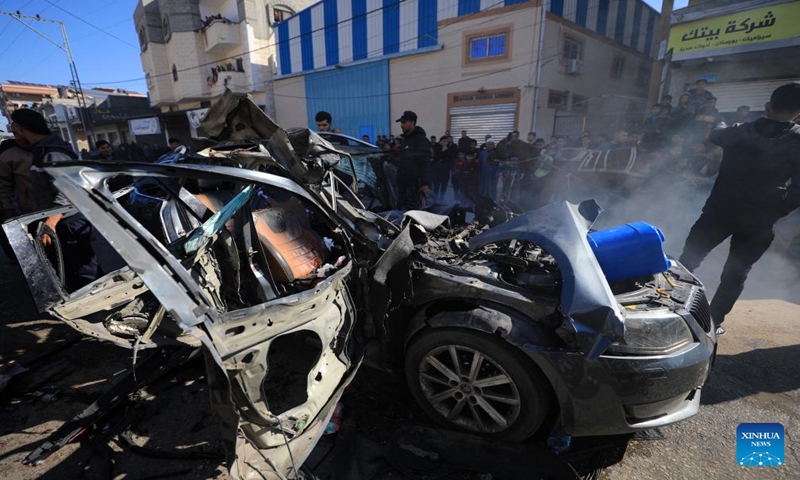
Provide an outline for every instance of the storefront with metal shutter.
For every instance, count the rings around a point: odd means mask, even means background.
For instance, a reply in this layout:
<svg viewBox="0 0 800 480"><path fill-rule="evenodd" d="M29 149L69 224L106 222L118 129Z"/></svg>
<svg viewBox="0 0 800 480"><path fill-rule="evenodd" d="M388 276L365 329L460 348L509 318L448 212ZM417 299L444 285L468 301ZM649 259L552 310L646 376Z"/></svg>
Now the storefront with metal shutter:
<svg viewBox="0 0 800 480"><path fill-rule="evenodd" d="M462 130L466 130L470 137L477 140L481 143L485 135L491 135L497 142L509 133L517 129L517 123L519 108L519 90L514 89L479 92L473 92L453 93L448 96L448 129L457 140Z"/></svg>
<svg viewBox="0 0 800 480"><path fill-rule="evenodd" d="M762 81L727 83L713 83L708 85L708 90L712 92L717 99L717 109L722 113L735 112L739 106L749 106L752 112L763 112L765 103L769 101L772 92L780 86L792 82L799 82L800 78L789 79Z"/></svg>

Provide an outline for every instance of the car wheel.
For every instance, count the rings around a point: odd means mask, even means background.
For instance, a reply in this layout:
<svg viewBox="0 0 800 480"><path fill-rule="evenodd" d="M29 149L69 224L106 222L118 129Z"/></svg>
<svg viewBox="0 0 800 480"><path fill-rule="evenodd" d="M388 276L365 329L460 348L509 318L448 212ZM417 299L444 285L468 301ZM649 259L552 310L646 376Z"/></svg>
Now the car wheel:
<svg viewBox="0 0 800 480"><path fill-rule="evenodd" d="M429 329L418 335L406 350L405 373L410 390L416 401L431 418L443 425L481 435L511 441L522 441L533 435L543 423L552 396L549 384L533 362L500 338L484 333L463 329Z"/></svg>

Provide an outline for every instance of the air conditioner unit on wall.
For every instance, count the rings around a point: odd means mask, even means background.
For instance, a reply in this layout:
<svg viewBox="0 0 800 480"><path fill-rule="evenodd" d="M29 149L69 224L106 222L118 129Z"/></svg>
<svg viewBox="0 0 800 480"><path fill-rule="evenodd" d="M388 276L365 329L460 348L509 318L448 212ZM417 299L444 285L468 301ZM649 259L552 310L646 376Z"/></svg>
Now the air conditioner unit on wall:
<svg viewBox="0 0 800 480"><path fill-rule="evenodd" d="M566 68L566 73L573 75L578 75L583 73L583 64L581 60L577 59L569 59Z"/></svg>

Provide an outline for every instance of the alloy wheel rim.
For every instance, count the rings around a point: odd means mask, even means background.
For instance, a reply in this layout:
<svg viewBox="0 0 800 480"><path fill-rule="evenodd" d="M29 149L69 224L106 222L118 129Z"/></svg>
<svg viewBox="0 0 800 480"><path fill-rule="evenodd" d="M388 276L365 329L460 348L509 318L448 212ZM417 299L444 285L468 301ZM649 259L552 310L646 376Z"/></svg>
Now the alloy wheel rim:
<svg viewBox="0 0 800 480"><path fill-rule="evenodd" d="M511 376L495 361L478 350L460 345L445 345L430 350L420 361L418 379L424 396L429 404L446 420L462 428L479 433L495 433L505 430L515 423L519 416L521 403L519 391Z"/></svg>

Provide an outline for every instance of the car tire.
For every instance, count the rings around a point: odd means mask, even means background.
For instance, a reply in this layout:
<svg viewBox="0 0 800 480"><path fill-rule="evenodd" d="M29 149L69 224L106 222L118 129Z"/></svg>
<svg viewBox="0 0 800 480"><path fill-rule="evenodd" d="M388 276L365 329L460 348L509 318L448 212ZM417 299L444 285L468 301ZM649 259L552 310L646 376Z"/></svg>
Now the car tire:
<svg viewBox="0 0 800 480"><path fill-rule="evenodd" d="M552 401L552 392L546 379L533 361L501 338L477 331L455 328L426 329L415 337L406 350L405 373L412 397L430 418L444 426L483 436L514 442L523 441L530 437L542 426ZM458 359L458 367L454 366L454 358Z"/></svg>

